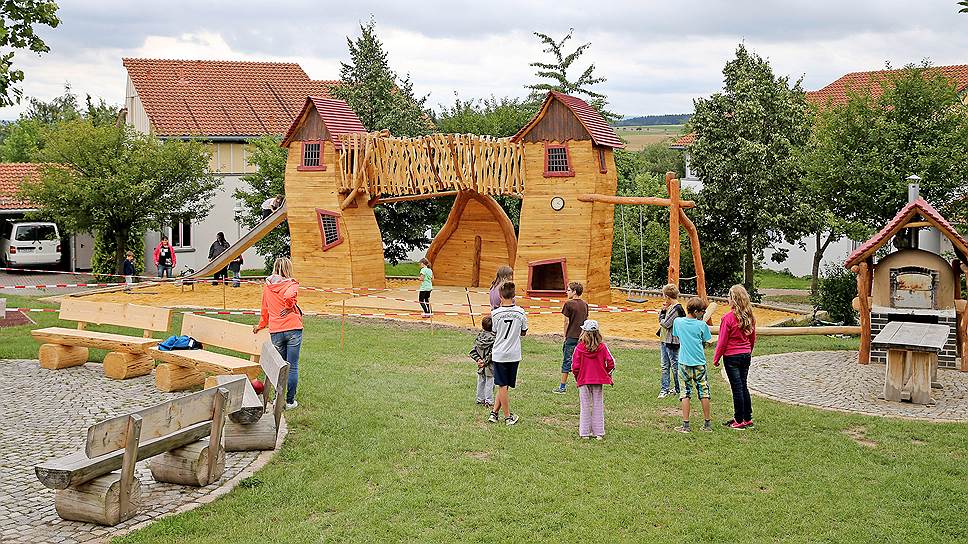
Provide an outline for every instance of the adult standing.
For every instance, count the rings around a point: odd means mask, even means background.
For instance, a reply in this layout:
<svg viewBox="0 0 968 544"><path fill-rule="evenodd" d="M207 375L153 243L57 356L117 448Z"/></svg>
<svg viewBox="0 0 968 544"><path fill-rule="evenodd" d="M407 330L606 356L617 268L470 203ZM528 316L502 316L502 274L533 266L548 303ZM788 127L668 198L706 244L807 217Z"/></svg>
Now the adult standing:
<svg viewBox="0 0 968 544"><path fill-rule="evenodd" d="M170 279L172 276L172 271L176 263L176 256L173 248L170 244L167 236L162 236L160 242L155 248L153 254L153 259L157 269L157 275L161 278L166 277Z"/></svg>
<svg viewBox="0 0 968 544"><path fill-rule="evenodd" d="M209 261L214 259L229 249L229 245L226 240L223 232L218 232L216 239L210 247L208 257ZM223 267L222 269L215 273L213 280L213 285L217 284L219 280L224 281L227 277L227 267Z"/></svg>
<svg viewBox="0 0 968 544"><path fill-rule="evenodd" d="M513 281L513 270L510 266L502 265L497 270L496 275L490 286L489 299L491 309L493 310L501 306L500 287L504 282Z"/></svg>
<svg viewBox="0 0 968 544"><path fill-rule="evenodd" d="M260 320L253 328L254 334L267 327L274 347L289 364L288 384L286 398L286 409L295 408L298 404L295 398L298 381L298 362L300 353L303 331L302 313L297 304L298 282L292 278L292 265L289 258L281 257L275 260L272 274L267 278L263 287Z"/></svg>

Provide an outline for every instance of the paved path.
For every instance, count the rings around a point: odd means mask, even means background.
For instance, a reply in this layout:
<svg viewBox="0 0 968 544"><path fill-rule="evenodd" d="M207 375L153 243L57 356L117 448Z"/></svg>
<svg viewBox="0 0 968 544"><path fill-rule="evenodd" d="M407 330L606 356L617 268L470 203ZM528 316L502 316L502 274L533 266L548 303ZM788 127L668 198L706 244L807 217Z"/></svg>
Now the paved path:
<svg viewBox="0 0 968 544"><path fill-rule="evenodd" d="M27 285L73 284L84 283L94 283L98 280L90 274L60 274L36 272L22 272L0 271L0 286ZM10 295L33 296L40 294L65 294L84 291L90 288L72 287L74 288L28 289L0 289L0 298Z"/></svg>
<svg viewBox="0 0 968 544"><path fill-rule="evenodd" d="M225 474L219 483L200 488L158 483L152 479L146 462L138 463L137 476L142 482L143 508L136 517L114 528L61 520L54 511L54 491L43 487L34 475L33 466L47 459L67 454L82 447L88 426L98 421L180 396L186 393L161 393L154 387L152 376L119 381L104 378L101 365L90 363L84 366L54 371L39 368L37 361L0 361L0 390L5 392L3 401L4 425L0 426L0 543L74 543L89 542L195 503L208 502L225 491L219 488L255 460L260 452L226 453Z"/></svg>
<svg viewBox="0 0 968 544"><path fill-rule="evenodd" d="M857 352L849 351L806 352L754 357L749 376L750 389L755 393L785 402L841 411L857 412L871 415L939 420L968 421L968 373L952 370L939 370L938 378L944 389L934 389L932 394L937 403L933 406L884 401L877 398L884 385L885 369L883 364L858 365Z"/></svg>

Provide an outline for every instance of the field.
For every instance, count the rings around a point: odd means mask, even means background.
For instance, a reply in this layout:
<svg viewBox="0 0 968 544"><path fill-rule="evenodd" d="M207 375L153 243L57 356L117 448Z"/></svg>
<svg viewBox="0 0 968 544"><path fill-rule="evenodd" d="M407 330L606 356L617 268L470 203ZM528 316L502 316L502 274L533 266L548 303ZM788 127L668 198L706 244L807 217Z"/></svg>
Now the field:
<svg viewBox="0 0 968 544"><path fill-rule="evenodd" d="M754 272L755 283L758 289L810 289L811 280L812 276L804 276L800 277L787 273L766 269L759 269Z"/></svg>
<svg viewBox="0 0 968 544"><path fill-rule="evenodd" d="M683 125L654 125L650 126L634 126L616 127L615 130L620 137L628 141L628 149L632 151L637 151L643 149L646 145L658 142L671 141L681 135L683 131Z"/></svg>

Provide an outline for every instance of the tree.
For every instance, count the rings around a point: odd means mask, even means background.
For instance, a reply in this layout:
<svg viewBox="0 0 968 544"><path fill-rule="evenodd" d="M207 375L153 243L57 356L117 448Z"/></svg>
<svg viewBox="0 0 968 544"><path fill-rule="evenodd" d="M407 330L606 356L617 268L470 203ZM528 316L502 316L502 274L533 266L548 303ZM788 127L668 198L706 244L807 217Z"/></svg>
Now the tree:
<svg viewBox="0 0 968 544"><path fill-rule="evenodd" d="M573 36L574 28L571 28L566 36L558 42L546 34L538 32L533 33L546 47L542 50L553 57L553 62L533 62L529 65L538 69L535 75L539 78L552 80L525 86L532 91L532 99L538 102L548 91L555 91L570 95L587 97L589 104L598 110L607 120L616 121L622 117L607 110L607 101L604 95L592 89L593 86L608 81L603 77L598 77L594 74L595 64L590 64L575 81L569 79L568 72L579 57L591 46L590 41L580 45L573 51L567 54L564 49L566 44Z"/></svg>
<svg viewBox="0 0 968 544"><path fill-rule="evenodd" d="M35 32L34 25L45 25L55 29L61 22L56 15L58 7L55 2L48 0L4 0L0 5L0 48L9 49L25 49L40 54L49 52L49 47ZM16 52L10 51L0 56L0 107L13 105L20 102L23 91L14 85L24 80L23 70L13 69L13 59Z"/></svg>
<svg viewBox="0 0 968 544"><path fill-rule="evenodd" d="M819 113L805 156L807 178L818 206L822 203L831 228L855 239L864 239L888 222L907 201L907 177L914 173L920 177L921 195L949 218L963 223L968 217L968 206L963 197L968 190L968 107L963 103L954 83L927 63L890 72L873 87L853 90L844 104L828 104Z"/></svg>
<svg viewBox="0 0 968 544"><path fill-rule="evenodd" d="M242 221L249 227L253 227L262 220L261 205L265 200L285 193L284 178L288 150L280 146L280 138L266 135L248 142L247 157L248 164L257 167L255 172L242 176L241 180L248 185L249 189L240 188L235 191L234 196L243 203ZM276 258L290 255L290 239L288 222L283 222L255 244L255 248L266 258L265 265L267 271L271 269L272 264Z"/></svg>
<svg viewBox="0 0 968 544"><path fill-rule="evenodd" d="M959 10L959 13L968 13L968 0L963 0L957 3L961 6L963 7Z"/></svg>
<svg viewBox="0 0 968 544"><path fill-rule="evenodd" d="M798 207L790 208L796 201L802 177L800 151L808 139L810 128L809 110L799 80L791 86L787 77L776 77L767 61L750 52L742 44L737 47L735 58L724 67L724 90L707 98L694 100L695 113L690 122L697 138L688 148L692 165L703 182L703 189L697 203L701 214L715 221L720 232L729 232L743 242L744 282L748 290L754 291L753 274L755 261L766 247L798 229Z"/></svg>
<svg viewBox="0 0 968 544"><path fill-rule="evenodd" d="M21 196L37 205L43 215L58 222L71 232L88 231L95 235L96 251L114 258L106 262L99 260L94 263L96 273L120 273L125 251L130 250L139 253L142 236L149 226L159 225L173 213L196 219L204 217L211 206L211 199L220 184L208 170L210 154L201 143L195 141L159 140L149 135L137 134L128 127L106 126L96 127L88 120L76 120L60 124L53 131L39 158L48 163L38 181L23 183Z"/></svg>

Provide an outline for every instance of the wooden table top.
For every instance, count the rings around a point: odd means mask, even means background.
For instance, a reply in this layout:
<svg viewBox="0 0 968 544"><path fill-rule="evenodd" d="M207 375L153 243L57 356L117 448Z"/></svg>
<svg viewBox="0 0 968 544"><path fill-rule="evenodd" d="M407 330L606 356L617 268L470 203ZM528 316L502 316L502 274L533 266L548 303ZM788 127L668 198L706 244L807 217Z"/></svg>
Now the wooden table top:
<svg viewBox="0 0 968 544"><path fill-rule="evenodd" d="M879 332L872 341L873 344L879 344L889 349L904 349L912 351L926 351L939 352L947 342L950 331L949 325L902 322L895 321L887 324L883 330Z"/></svg>

